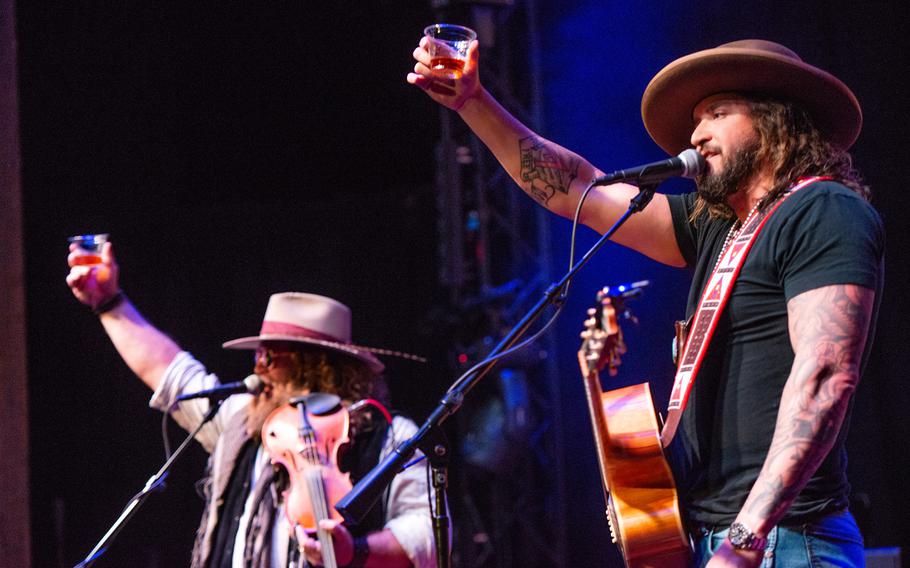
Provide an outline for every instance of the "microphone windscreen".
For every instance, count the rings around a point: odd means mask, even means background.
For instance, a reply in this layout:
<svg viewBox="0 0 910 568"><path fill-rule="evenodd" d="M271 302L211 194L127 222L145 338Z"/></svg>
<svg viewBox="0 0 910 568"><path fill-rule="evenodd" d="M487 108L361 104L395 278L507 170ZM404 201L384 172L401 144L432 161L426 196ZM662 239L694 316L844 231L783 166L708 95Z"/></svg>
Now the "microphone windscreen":
<svg viewBox="0 0 910 568"><path fill-rule="evenodd" d="M705 158L696 150L691 148L680 153L678 157L682 162L684 169L681 175L687 178L694 178L701 174L706 166Z"/></svg>
<svg viewBox="0 0 910 568"><path fill-rule="evenodd" d="M255 374L251 374L242 381L246 387L248 393L253 394L258 394L264 387L264 382L259 376Z"/></svg>

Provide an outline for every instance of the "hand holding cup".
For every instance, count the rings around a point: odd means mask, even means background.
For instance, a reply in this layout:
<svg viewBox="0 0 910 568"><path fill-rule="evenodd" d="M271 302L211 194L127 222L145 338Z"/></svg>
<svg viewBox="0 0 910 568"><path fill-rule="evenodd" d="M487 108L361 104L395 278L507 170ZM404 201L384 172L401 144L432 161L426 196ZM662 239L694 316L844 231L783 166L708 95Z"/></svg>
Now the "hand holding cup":
<svg viewBox="0 0 910 568"><path fill-rule="evenodd" d="M477 65L479 59L478 44L475 31L465 27L449 24L434 24L426 28L418 46L413 53L416 63L413 72L408 74L407 81L421 88L433 99L447 107L457 111L461 109L467 100L476 95L480 89Z"/></svg>
<svg viewBox="0 0 910 568"><path fill-rule="evenodd" d="M76 298L82 303L94 309L119 293L119 268L114 257L112 245L106 235L82 235L70 238L68 261L70 271L66 278L67 284Z"/></svg>

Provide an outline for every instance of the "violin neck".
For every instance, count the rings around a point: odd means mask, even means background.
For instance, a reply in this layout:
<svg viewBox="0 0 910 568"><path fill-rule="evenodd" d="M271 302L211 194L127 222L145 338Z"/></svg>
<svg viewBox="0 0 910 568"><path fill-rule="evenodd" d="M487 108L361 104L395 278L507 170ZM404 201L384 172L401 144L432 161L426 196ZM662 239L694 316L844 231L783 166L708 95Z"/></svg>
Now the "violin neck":
<svg viewBox="0 0 910 568"><path fill-rule="evenodd" d="M304 473L306 478L314 516L316 522L318 539L322 548L323 566L327 568L337 568L337 563L334 552L333 540L330 532L323 529L319 526L319 522L324 519L330 519L324 482L320 467L309 467Z"/></svg>

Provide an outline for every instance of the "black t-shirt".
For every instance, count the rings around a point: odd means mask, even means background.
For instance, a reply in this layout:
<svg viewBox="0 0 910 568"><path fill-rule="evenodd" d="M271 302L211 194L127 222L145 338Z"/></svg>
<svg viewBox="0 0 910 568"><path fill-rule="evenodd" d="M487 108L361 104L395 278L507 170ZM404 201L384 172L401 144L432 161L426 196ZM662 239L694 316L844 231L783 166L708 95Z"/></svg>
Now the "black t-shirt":
<svg viewBox="0 0 910 568"><path fill-rule="evenodd" d="M725 525L734 521L762 467L771 441L783 388L794 358L787 326L787 301L803 292L834 284L856 284L876 290L876 306L881 295L884 237L881 221L875 209L848 188L835 182L815 182L789 197L773 214L757 238L736 281L694 385L677 434L669 453L688 517L694 522ZM694 312L733 221L701 217L691 224L688 219L695 201L695 194L668 196L678 245L689 267L694 270L687 308L687 318ZM845 424L833 448L786 514L781 524L796 524L846 506L849 487L846 477ZM868 342L862 365L870 349Z"/></svg>

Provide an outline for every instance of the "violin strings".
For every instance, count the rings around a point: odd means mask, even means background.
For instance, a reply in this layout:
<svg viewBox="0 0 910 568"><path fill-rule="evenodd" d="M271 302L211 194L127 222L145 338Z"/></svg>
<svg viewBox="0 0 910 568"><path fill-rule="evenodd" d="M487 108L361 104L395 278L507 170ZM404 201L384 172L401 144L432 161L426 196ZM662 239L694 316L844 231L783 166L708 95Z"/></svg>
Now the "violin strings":
<svg viewBox="0 0 910 568"><path fill-rule="evenodd" d="M319 521L328 518L328 507L323 480L321 473L318 469L313 468L306 471L306 477L309 484L310 493L317 529L318 538L322 547L323 555L323 562L325 566L336 566L336 560L334 556L334 551L331 534L327 531L319 527Z"/></svg>

